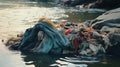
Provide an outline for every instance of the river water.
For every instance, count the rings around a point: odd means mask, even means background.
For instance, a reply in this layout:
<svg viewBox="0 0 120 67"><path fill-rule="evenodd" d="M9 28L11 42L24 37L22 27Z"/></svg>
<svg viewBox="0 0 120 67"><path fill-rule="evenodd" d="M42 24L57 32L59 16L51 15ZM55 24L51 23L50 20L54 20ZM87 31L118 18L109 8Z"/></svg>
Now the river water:
<svg viewBox="0 0 120 67"><path fill-rule="evenodd" d="M16 34L20 33L24 33L25 29L32 27L36 22L39 18L45 17L51 19L52 21L59 22L69 21L74 22L78 22L76 23L87 21L85 20L90 20L95 18L102 13L96 12L98 13L92 12L90 11L92 10L81 10L79 11L71 8L67 8L56 6L56 5L52 3L38 2L38 0L33 1L25 0L0 0L0 41L0 66L3 67L48 67L51 65L55 65L62 67L59 65L63 64L63 66L64 66L68 67L64 64L62 63L65 63L62 61L58 63L57 61L60 61L60 58L69 57L74 56L75 58L75 55L48 55L40 54L26 53L22 53L18 51L12 51L8 50L6 46L2 42L1 43L2 39L6 39L12 36L16 36ZM119 59L114 58L114 60L109 58L104 57L100 57L103 59L98 63L77 63L80 64L87 64L88 67L119 67L119 63L117 62L120 62Z"/></svg>

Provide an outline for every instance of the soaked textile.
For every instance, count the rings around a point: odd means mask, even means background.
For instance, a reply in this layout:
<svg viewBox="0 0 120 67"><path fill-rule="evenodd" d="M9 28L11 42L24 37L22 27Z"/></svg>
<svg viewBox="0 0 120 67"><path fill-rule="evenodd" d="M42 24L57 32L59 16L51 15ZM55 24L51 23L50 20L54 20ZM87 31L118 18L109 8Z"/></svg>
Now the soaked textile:
<svg viewBox="0 0 120 67"><path fill-rule="evenodd" d="M63 34L59 32L53 27L48 23L43 21L41 22L40 22L33 27L34 28L27 29L25 33L22 41L19 47L20 50L27 51L39 52L44 53L62 53L62 49L63 50L68 48L70 43L67 37Z"/></svg>

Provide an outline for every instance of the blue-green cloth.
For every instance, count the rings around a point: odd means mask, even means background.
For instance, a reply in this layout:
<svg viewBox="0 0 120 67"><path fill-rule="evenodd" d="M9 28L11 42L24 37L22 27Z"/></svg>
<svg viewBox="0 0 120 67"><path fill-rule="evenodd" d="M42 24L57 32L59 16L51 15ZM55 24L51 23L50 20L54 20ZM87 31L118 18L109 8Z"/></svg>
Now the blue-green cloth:
<svg viewBox="0 0 120 67"><path fill-rule="evenodd" d="M59 50L67 49L69 47L70 43L67 37L63 34L58 31L52 27L52 26L45 22L40 22L33 27L34 28L27 29L25 33L24 34L23 40L22 41L19 47L20 50L24 50L25 52L25 50L30 51L40 52L45 53L49 53L51 51L59 53L61 51ZM42 45L42 47L36 47L37 41L38 43L38 37L37 39L38 35L37 37L39 31L43 31L45 36L47 37L43 38L44 39L46 40L42 41L42 44L41 42L38 44ZM41 35L43 35L42 33ZM35 49L37 48L37 50Z"/></svg>

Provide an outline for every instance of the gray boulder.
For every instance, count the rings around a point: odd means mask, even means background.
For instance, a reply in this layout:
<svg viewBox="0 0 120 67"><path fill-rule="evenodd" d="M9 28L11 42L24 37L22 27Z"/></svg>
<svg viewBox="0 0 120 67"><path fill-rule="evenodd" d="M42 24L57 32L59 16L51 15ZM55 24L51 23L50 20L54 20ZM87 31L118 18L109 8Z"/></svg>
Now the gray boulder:
<svg viewBox="0 0 120 67"><path fill-rule="evenodd" d="M91 21L91 24L94 29L105 31L113 31L113 29L119 29L120 27L120 8L119 8L112 10L108 11L95 19L96 20Z"/></svg>

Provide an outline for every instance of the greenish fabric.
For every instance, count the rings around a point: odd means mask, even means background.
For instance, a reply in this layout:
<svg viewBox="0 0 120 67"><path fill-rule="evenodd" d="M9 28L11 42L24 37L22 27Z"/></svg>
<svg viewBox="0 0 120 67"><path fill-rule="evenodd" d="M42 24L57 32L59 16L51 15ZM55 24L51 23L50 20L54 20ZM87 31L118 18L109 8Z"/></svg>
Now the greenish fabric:
<svg viewBox="0 0 120 67"><path fill-rule="evenodd" d="M61 51L63 49L67 49L69 47L70 43L67 37L63 34L58 31L52 27L52 26L45 22L40 22L33 27L33 28L26 30L25 34L24 35L23 39L19 47L20 50L27 51L25 50L31 51L31 50L36 52L49 53L52 49L61 48ZM39 31L43 31L44 33L47 37L48 38L44 38L46 39L41 43L38 44L42 46L36 47L35 47L38 40L37 41L37 36ZM57 49L56 52L58 53Z"/></svg>
<svg viewBox="0 0 120 67"><path fill-rule="evenodd" d="M86 41L84 41L80 44L82 45L79 45L80 50L83 50L89 47L89 43Z"/></svg>

